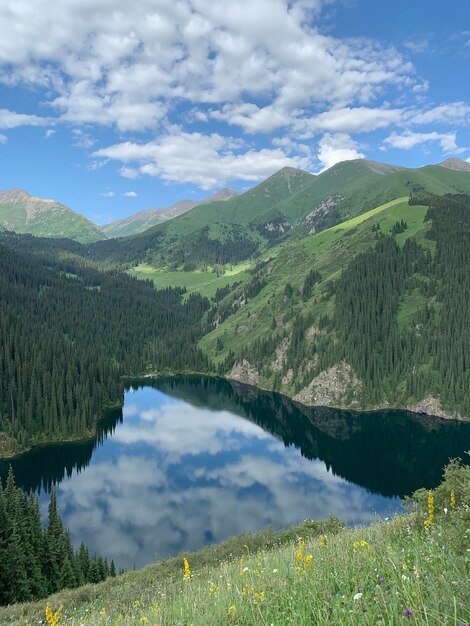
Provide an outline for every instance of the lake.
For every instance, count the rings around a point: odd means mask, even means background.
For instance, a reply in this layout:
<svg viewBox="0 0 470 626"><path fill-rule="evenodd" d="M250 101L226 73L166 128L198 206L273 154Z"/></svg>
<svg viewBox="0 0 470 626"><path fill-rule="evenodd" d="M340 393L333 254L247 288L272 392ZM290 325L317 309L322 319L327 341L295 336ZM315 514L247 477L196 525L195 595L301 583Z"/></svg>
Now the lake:
<svg viewBox="0 0 470 626"><path fill-rule="evenodd" d="M462 456L470 447L470 425L397 411L366 413L300 407L285 397L226 381L195 377L143 381L126 390L124 408L106 416L100 423L96 440L39 447L11 462L19 485L39 492L45 513L51 486L56 485L60 512L76 546L83 540L91 550L116 561L117 567L140 567L148 563L229 538L244 531L253 531L269 525L286 526L308 519L324 519L331 513L351 524L367 523L379 516L390 516L400 509L401 499L420 487L435 487L440 481L443 467L450 457ZM9 463L1 462L0 473L5 476Z"/></svg>

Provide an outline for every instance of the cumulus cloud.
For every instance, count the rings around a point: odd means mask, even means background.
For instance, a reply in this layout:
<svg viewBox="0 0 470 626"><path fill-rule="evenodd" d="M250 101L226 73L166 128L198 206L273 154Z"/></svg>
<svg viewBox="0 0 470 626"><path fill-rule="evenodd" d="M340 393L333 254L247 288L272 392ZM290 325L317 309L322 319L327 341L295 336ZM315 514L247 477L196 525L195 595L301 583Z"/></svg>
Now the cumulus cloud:
<svg viewBox="0 0 470 626"><path fill-rule="evenodd" d="M0 7L0 21L5 25L0 46L0 80L8 84L23 84L47 87L53 97L48 101L66 120L76 123L116 124L123 132L157 127L173 103L180 101L216 105L212 114L244 128L249 132L267 132L282 126L312 103L345 105L369 102L385 85L400 85L405 78L410 82L413 69L393 48L385 48L366 40L344 41L320 33L315 26L317 15L323 3L300 0L241 0L236 3L216 3L211 0L160 0L157 4L151 0L143 0L130 5L124 0L105 0L99 3L65 0L58 15L53 4L45 0L25 1L20 6L13 0L5 0ZM269 101L264 107L255 103L259 97Z"/></svg>
<svg viewBox="0 0 470 626"><path fill-rule="evenodd" d="M50 119L34 115L18 113L7 109L0 109L0 128L5 129L10 129L22 126L44 126L50 123Z"/></svg>
<svg viewBox="0 0 470 626"><path fill-rule="evenodd" d="M420 111L409 111L404 117L407 122L414 125L421 125L441 123L462 124L467 124L470 120L470 105L461 101L462 102L445 103L435 107Z"/></svg>
<svg viewBox="0 0 470 626"><path fill-rule="evenodd" d="M289 156L280 148L249 149L241 152L231 139L216 133L205 135L201 133L187 133L173 128L171 133L147 143L125 142L96 150L92 156L117 160L127 164L133 162L138 164L134 167L125 166L120 172L126 178L134 178L141 175L157 176L172 182L190 182L206 189L234 180L257 181L267 177L283 167L288 166L309 169L310 159L306 156Z"/></svg>
<svg viewBox="0 0 470 626"><path fill-rule="evenodd" d="M44 138L48 139L52 137L56 132L56 130L54 129L47 129L44 135Z"/></svg>
<svg viewBox="0 0 470 626"><path fill-rule="evenodd" d="M321 171L323 171L342 161L357 159L362 159L366 156L358 150L359 146L349 135L342 133L332 134L326 133L319 142L318 159L323 167Z"/></svg>
<svg viewBox="0 0 470 626"><path fill-rule="evenodd" d="M127 191L129 192L124 192L122 195L125 197L133 198L137 197L137 193L134 191Z"/></svg>
<svg viewBox="0 0 470 626"><path fill-rule="evenodd" d="M435 131L427 133L408 132L401 134L393 133L384 140L384 145L396 148L408 150L420 145L435 142L439 143L442 149L446 153L451 153L458 154L464 152L466 148L459 148L456 142L456 132L444 133L439 133Z"/></svg>

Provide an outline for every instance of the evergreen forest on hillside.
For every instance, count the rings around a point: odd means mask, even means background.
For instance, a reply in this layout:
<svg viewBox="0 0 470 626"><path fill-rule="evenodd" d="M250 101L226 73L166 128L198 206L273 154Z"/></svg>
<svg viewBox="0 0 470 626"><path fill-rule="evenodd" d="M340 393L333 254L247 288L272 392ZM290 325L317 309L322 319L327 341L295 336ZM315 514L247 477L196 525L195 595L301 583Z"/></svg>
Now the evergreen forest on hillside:
<svg viewBox="0 0 470 626"><path fill-rule="evenodd" d="M41 441L60 440L89 436L106 408L122 404L123 377L144 373L149 370L182 369L207 369L207 361L195 344L202 331L201 318L209 303L195 293L182 303L182 289L168 289L156 292L149 281L138 281L125 274L100 272L82 264L76 264L20 253L0 244L0 297L2 304L0 315L0 449L5 453L18 451Z"/></svg>
<svg viewBox="0 0 470 626"><path fill-rule="evenodd" d="M248 362L262 386L275 389L308 403L315 392L310 382L326 385L320 374L326 371L335 376L339 390L332 404L362 408L381 406L403 407L432 394L442 405L464 416L470 415L470 399L466 390L470 389L470 328L470 197L465 195L434 196L427 194L415 194L409 201L410 213L416 205L428 205L419 237L408 237L406 222L398 221L385 233L380 229L380 213L349 230L331 246L331 256L343 254L346 262L332 280L322 275L323 266L312 257L312 264L303 278L299 272L297 287L289 282L279 288L279 274L283 269L280 260L258 265L251 281L223 297L217 311L223 323L204 341L209 353L216 355L230 347L223 360L219 360L219 371L226 375L236 363ZM228 329L235 326L257 333L254 341L240 339L237 346L228 342ZM246 302L243 308L235 308L240 299ZM340 367L339 373L329 368ZM257 284L253 294L249 290ZM262 328L259 319L265 320Z"/></svg>

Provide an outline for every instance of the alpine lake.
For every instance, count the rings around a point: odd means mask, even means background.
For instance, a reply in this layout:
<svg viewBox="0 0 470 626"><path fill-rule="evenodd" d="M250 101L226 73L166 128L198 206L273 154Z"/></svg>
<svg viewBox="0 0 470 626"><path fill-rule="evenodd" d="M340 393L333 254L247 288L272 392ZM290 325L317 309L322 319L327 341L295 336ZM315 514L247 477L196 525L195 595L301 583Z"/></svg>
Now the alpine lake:
<svg viewBox="0 0 470 626"><path fill-rule="evenodd" d="M14 460L0 462L0 473L4 478L11 462L18 486L39 493L45 516L51 487L56 487L60 512L76 546L83 540L89 549L125 568L137 567L268 526L285 527L309 519L326 519L330 513L350 524L362 524L400 512L403 498L421 487L432 488L440 483L443 468L451 457L467 458L465 451L470 449L470 424L399 411L364 413L301 406L280 395L221 380L199 377L185 377L139 381L126 390L123 408L107 415L100 421L96 438L85 442L41 446Z"/></svg>

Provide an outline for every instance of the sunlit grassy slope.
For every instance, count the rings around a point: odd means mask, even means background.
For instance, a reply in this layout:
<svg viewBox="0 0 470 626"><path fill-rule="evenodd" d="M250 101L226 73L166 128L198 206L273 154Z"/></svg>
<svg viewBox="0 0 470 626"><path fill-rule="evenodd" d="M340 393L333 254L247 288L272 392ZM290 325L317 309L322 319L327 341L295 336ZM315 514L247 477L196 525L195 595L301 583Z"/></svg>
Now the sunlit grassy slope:
<svg viewBox="0 0 470 626"><path fill-rule="evenodd" d="M369 527L344 530L333 520L323 523L308 522L297 528L277 533L270 531L235 538L226 543L130 572L100 584L62 592L42 602L0 608L0 623L6 625L44 624L46 605L54 612L63 607L56 623L60 626L138 626L142 625L221 626L225 625L256 626L272 625L319 626L366 626L412 624L463 626L470 621L470 589L468 574L470 470L453 463L446 469L446 481L432 493L423 490L416 495L417 509L406 515L376 523Z"/></svg>
<svg viewBox="0 0 470 626"><path fill-rule="evenodd" d="M427 225L424 220L427 210L425 206L408 206L408 197L401 197L319 233L307 237L297 242L278 247L275 251L266 280L266 284L260 292L210 333L201 340L200 345L216 362L223 360L230 350L239 350L242 345L250 343L270 328L274 316L281 316L287 313L292 317L292 311L300 310L305 314L310 309L318 320L324 313L331 313L334 301L333 297L328 296L328 284L337 277L353 256L374 245L376 241L374 228L379 228L385 234L390 234L390 230L397 221L404 220L409 228L395 236L401 246L409 236L419 236L426 231ZM321 279L317 299L304 302L300 301L293 305L284 298L284 291L287 283L298 289L302 287L305 277L313 267L321 273ZM410 316L413 301L406 302L407 313L402 314L406 317ZM222 343L222 349L216 350L218 337Z"/></svg>
<svg viewBox="0 0 470 626"><path fill-rule="evenodd" d="M141 264L129 270L129 273L141 279L149 279L153 281L156 288L161 289L168 287L183 287L187 289L187 293L197 292L211 299L215 294L218 289L237 282L246 280L249 277L248 270L252 265L249 261L232 266L226 266L224 274L220 275L212 271L168 271L157 269L147 264Z"/></svg>

